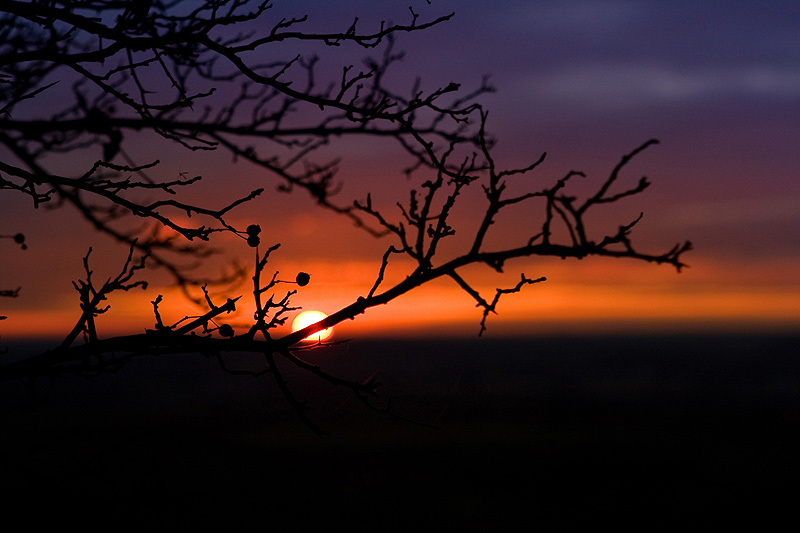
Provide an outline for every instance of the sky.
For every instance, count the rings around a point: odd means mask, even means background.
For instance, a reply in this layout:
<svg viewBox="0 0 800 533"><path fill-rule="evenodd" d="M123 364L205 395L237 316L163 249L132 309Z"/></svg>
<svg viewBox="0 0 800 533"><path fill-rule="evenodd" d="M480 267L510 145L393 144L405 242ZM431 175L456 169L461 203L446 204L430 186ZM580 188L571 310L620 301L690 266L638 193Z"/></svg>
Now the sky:
<svg viewBox="0 0 800 533"><path fill-rule="evenodd" d="M503 298L487 324L486 336L654 331L798 331L800 327L800 75L800 5L795 2L587 1L417 1L377 7L373 1L305 1L309 28L346 27L356 15L363 30L384 19L407 23L410 3L423 19L455 11L454 19L427 32L401 36L396 47L407 52L395 82L406 86L418 74L428 90L455 81L474 88L487 73L497 91L480 99L489 112L489 128L498 141L494 159L508 168L527 164L548 153L535 178L552 182L571 170L585 171L588 180L602 180L623 155L653 137L660 141L633 161L621 178L633 186L643 174L653 182L644 194L614 205L601 222L626 223L645 212L633 235L647 252L659 253L688 238L695 249L684 257L690 267L677 274L672 267L617 260L572 261L528 259L509 264L503 277L476 268L465 275L487 297L525 275L549 280ZM188 154L178 151L163 158L163 171L211 174L195 194L215 202L222 192L240 195L260 182L270 193L232 214L233 223L260 223L266 241L283 243L270 264L291 280L298 271L310 272L313 281L292 299L298 306L332 313L369 291L389 241L371 238L340 217L318 210L308 198L274 193L274 185L256 169L221 154ZM26 233L28 249L22 252L9 238L0 240L0 277L3 289L21 287L19 298L0 300L0 338L45 331L66 334L78 318L78 298L70 283L82 276L82 258L91 245L97 278L115 275L127 255L66 210L34 211L6 191L0 197L0 234ZM442 281L421 288L336 329L335 337L382 335L477 336L481 314L470 298L451 282ZM395 151L385 145L342 142L332 148L342 153L343 198L361 198L370 189L377 201L390 205L407 189ZM149 289L113 296L109 312L97 321L101 333L138 332L153 325L151 300L164 293L163 312L177 319L192 312L175 288L163 285L165 278L154 271ZM244 264L252 263L252 251L233 238L215 243ZM515 213L498 232L503 243L527 227L524 213ZM275 17L292 13L294 3L275 0ZM392 264L388 278L401 280L407 270L400 261ZM466 224L481 207L477 204L464 210ZM233 321L247 323L247 306ZM247 284L235 290L247 299Z"/></svg>

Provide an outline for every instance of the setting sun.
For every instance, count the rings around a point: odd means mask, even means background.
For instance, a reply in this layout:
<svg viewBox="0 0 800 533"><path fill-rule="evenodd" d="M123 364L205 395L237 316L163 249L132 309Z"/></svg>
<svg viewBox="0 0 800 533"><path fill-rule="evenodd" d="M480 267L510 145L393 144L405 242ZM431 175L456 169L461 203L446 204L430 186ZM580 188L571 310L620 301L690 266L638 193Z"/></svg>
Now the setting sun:
<svg viewBox="0 0 800 533"><path fill-rule="evenodd" d="M324 313L319 311L312 310L308 311L304 311L296 316L292 324L292 332L297 331L320 321L328 316ZM318 342L331 336L334 328L330 327L307 337L303 340L310 340Z"/></svg>

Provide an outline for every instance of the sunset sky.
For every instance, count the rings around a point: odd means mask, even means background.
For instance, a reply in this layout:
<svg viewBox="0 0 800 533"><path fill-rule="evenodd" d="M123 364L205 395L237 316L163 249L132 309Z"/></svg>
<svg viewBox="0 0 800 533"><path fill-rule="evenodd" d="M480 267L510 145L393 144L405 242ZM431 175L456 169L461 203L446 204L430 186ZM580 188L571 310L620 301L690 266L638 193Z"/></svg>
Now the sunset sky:
<svg viewBox="0 0 800 533"><path fill-rule="evenodd" d="M653 137L661 141L634 159L622 177L632 187L643 174L654 183L644 194L613 205L600 223L625 224L645 212L632 237L645 252L661 253L688 238L695 249L684 257L690 267L678 274L672 267L617 260L570 261L526 259L508 263L505 276L477 267L464 274L490 300L496 287L512 286L522 272L531 277L547 276L548 281L504 298L487 324L487 336L639 330L682 331L800 330L800 4L793 1L513 1L441 0L402 2L391 8L367 0L302 2L305 12L290 11L299 3L276 0L274 19L292 13L309 15L308 27L345 29L356 15L365 32L384 19L407 23L409 3L425 19L455 11L452 21L426 32L400 36L396 47L407 52L396 83L406 86L419 74L427 91L457 80L468 91L487 73L498 92L480 98L489 113L488 127L498 140L495 161L506 167L527 165L547 151L547 159L535 174L540 183L551 183L571 170L585 171L588 180L602 180L623 155ZM331 313L369 292L389 241L371 238L344 219L316 208L306 196L274 193L276 182L245 162L233 164L226 154L194 154L174 148L160 157L166 178L180 172L205 175L196 195L217 206L263 185L269 192L231 216L235 224L260 223L266 243L282 242L269 264L289 280L299 271L310 272L313 281L292 300L301 307ZM25 233L29 249L22 251L9 239L0 240L0 290L21 287L19 298L0 299L0 338L43 332L64 336L79 318L78 297L70 282L82 276L82 259L90 245L97 280L116 275L128 252L94 233L73 212L33 210L28 199L4 190L0 195L0 234ZM336 337L378 334L476 336L482 313L455 284L442 281L420 289L337 328ZM396 147L343 142L333 146L342 153L343 199L363 199L367 190L390 210L394 198L408 189ZM153 327L151 302L159 292L165 296L164 312L176 321L191 311L176 290L162 285L164 277L153 272L150 288L113 296L110 311L97 321L101 335ZM253 262L253 251L237 239L222 237L216 244L244 265ZM501 243L525 228L525 217L518 212L499 233ZM401 280L407 271L399 260L390 271L390 278ZM248 298L249 285L243 284L233 296ZM247 323L246 303L234 323Z"/></svg>

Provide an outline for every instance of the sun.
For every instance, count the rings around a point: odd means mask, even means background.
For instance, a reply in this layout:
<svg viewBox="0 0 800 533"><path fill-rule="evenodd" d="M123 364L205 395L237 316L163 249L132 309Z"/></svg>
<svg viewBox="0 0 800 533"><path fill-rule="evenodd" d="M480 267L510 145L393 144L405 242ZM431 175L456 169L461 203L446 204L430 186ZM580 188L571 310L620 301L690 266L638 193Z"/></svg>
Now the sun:
<svg viewBox="0 0 800 533"><path fill-rule="evenodd" d="M292 331L298 331L327 317L325 313L319 311L311 310L309 311L304 311L296 316L292 324ZM310 340L316 342L323 340L331 336L333 332L333 327L330 327L307 337L303 340Z"/></svg>

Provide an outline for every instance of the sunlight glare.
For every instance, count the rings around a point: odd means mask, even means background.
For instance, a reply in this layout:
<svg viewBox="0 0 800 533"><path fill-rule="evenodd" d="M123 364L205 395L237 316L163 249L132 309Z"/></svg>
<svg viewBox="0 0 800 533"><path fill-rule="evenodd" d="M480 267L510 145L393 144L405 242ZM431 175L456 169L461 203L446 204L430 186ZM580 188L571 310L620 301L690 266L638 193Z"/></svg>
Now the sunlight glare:
<svg viewBox="0 0 800 533"><path fill-rule="evenodd" d="M292 324L292 331L298 331L327 317L325 313L318 311L310 310L312 311L304 311L296 316ZM306 337L304 340L308 340L318 342L327 338L330 337L333 332L333 328L331 327Z"/></svg>

